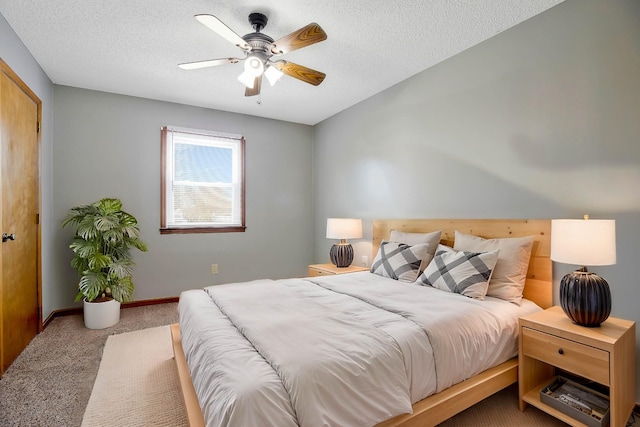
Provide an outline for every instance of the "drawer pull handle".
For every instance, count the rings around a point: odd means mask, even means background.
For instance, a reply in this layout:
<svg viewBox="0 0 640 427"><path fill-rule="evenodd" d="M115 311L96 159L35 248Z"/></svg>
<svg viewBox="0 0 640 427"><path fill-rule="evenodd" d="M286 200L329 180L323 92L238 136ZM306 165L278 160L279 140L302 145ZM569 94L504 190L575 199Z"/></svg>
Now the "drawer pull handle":
<svg viewBox="0 0 640 427"><path fill-rule="evenodd" d="M559 350L558 348L558 352L560 355L564 354L564 351L561 347Z"/></svg>

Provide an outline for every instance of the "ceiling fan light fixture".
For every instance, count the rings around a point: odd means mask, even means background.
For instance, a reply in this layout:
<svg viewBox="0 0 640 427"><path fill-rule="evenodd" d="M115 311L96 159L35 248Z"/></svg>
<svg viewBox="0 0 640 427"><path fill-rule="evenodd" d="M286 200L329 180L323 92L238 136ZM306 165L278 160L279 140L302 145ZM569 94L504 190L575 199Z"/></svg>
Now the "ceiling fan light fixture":
<svg viewBox="0 0 640 427"><path fill-rule="evenodd" d="M269 65L264 73L265 76L268 80L271 86L273 87L283 75L284 73L276 68L275 66L271 65Z"/></svg>
<svg viewBox="0 0 640 427"><path fill-rule="evenodd" d="M263 74L264 70L264 65L263 61L259 58L255 56L248 56L245 61L244 68L246 73L250 73L253 77L257 77Z"/></svg>
<svg viewBox="0 0 640 427"><path fill-rule="evenodd" d="M250 89L253 89L254 86L255 76L251 73L245 70L243 73L238 76L238 80L245 86Z"/></svg>

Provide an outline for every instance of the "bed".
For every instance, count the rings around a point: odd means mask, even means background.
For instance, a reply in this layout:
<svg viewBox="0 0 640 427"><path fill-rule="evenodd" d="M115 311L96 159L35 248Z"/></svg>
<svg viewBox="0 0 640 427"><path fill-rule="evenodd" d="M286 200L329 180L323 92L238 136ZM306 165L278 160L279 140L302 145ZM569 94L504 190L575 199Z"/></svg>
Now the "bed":
<svg viewBox="0 0 640 427"><path fill-rule="evenodd" d="M517 347L517 310L513 304L506 303L515 314L515 325L499 328L514 329L482 340L505 350L490 352L492 357L475 357L483 363L461 363L466 367L448 380L443 373L457 370L445 367L448 363L455 367L457 354L468 350L447 351L442 342L447 340L446 334L429 333L425 342L418 331L409 336L406 329L420 330L429 319L410 305L425 292L441 292L436 289L399 283L393 288L385 280L366 272L338 276L270 282L260 281L242 284L218 286L208 290L224 314L183 315L185 304L207 305L206 298L200 300L202 292L190 291L181 297L181 323L220 325L212 331L195 332L189 325L183 348L180 326L172 325L175 356L191 427L205 424L194 381L204 402L229 399L229 394L211 395L202 385L206 354L213 353L218 355L214 363L227 365L238 362L240 367L231 377L236 384L244 384L251 378L266 378L265 383L272 384L264 364L240 353L230 343L240 335L249 340L236 346L264 352L269 365L286 386L285 393L277 389L266 401L287 400L281 396L288 393L294 408L279 424L304 424L311 425L326 424L359 425L350 415L363 413L366 425L397 426L436 425L517 380L517 361L512 349ZM394 230L409 233L426 233L439 230L441 244L454 246L456 231L487 239L515 238L533 236L521 308L532 310L551 306L550 220L374 220L373 225L373 256ZM342 366L323 368L339 380L315 383L316 372L292 381L298 365L316 366L312 343L333 361L342 355L336 348L358 355L358 349L349 349L349 343L338 344L320 339L324 335L347 335L340 329L346 324L355 324L356 335L365 337L374 344L365 351L366 357L355 361L356 368L371 362L370 354L374 353L381 363L366 369L376 371L369 379L359 372L353 373L354 382L362 382L364 389L378 388L382 393L375 398L360 399L346 379L355 368ZM299 327L287 332L299 346L296 350L306 364L292 360L291 349L271 348L266 337L273 335L274 328L260 321L264 316L259 303L255 305L243 295L257 295L267 306L288 299L292 293L304 295L292 303L302 313L310 313L312 321L300 316ZM447 307L448 300L463 301L466 311L497 311L489 306L506 304L488 297L482 302L457 295L441 293L445 299L437 304ZM307 408L319 402L328 408L347 402L345 407L330 410L338 418L312 418L316 415ZM327 301L332 310L331 319L325 331L314 309L318 301ZM269 420L281 415L270 413L285 411L257 403L247 405ZM426 349L441 370L422 369L421 348ZM312 405L301 400L299 391L311 382L310 393ZM371 319L369 305L383 306L382 318ZM401 289L405 300L402 305L389 295L393 289ZM200 337L212 332L219 342L200 343ZM318 329L320 338L306 337L304 332ZM204 411L209 419L215 407L205 403ZM381 410L375 399L394 402ZM498 342L501 335L512 335L511 341L502 344ZM386 345L384 340L391 341L394 351L378 350ZM324 387L332 389L331 393L313 395ZM194 348L207 347L207 351L194 354ZM400 347L402 354L398 357L395 347ZM370 329L367 322L374 323L376 327ZM205 381L214 382L221 378L212 378ZM338 402L330 401L333 394ZM227 328L229 323L237 330Z"/></svg>

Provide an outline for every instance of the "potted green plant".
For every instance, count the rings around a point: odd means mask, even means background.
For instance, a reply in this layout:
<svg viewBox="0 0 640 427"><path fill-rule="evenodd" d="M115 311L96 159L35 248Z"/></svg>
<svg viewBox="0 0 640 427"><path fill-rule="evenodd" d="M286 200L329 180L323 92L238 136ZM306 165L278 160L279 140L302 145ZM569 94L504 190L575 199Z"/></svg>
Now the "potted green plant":
<svg viewBox="0 0 640 427"><path fill-rule="evenodd" d="M140 238L140 231L136 218L122 209L122 203L119 199L105 198L94 203L71 208L62 222L62 227L68 227L74 230L74 237L70 247L74 254L71 264L80 277L76 301L84 300L84 319L86 328L100 329L115 325L120 320L120 303L132 300L134 285L132 279L132 268L134 264L130 252L132 248L147 252L147 246Z"/></svg>

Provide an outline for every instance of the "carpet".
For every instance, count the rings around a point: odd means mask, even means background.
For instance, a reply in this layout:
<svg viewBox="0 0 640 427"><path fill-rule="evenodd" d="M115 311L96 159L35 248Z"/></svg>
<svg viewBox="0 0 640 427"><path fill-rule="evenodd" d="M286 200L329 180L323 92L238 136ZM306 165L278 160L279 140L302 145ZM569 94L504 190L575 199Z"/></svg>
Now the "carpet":
<svg viewBox="0 0 640 427"><path fill-rule="evenodd" d="M188 426L187 419L171 345L171 338L169 326L163 326L109 336L106 343L96 379L82 422L82 427L114 427L119 426L134 427L141 426L173 427Z"/></svg>

